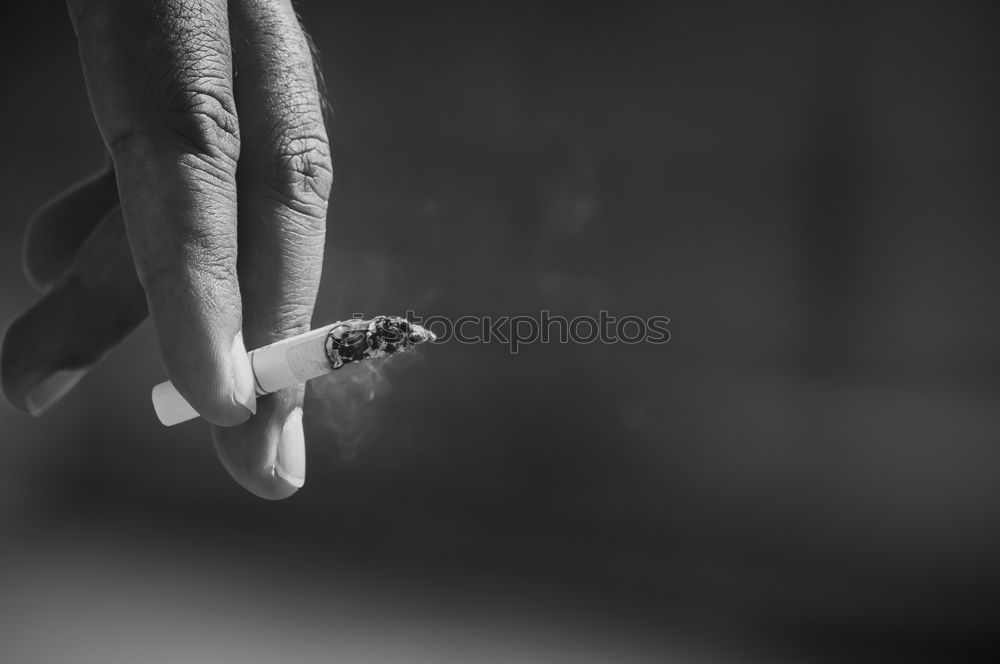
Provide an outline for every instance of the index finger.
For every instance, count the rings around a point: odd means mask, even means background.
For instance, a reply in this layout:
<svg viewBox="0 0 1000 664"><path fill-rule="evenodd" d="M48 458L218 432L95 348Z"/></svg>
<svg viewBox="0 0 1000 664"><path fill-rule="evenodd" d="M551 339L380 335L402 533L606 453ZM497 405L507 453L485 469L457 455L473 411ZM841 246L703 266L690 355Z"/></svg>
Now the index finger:
<svg viewBox="0 0 1000 664"><path fill-rule="evenodd" d="M69 0L87 86L97 123L114 162L124 217L137 273L145 291L169 378L188 401L209 422L230 426L245 421L256 408L253 381L242 338L241 300L236 270L237 240L236 167L241 146L232 83L232 58L226 0L158 0L154 2Z"/></svg>

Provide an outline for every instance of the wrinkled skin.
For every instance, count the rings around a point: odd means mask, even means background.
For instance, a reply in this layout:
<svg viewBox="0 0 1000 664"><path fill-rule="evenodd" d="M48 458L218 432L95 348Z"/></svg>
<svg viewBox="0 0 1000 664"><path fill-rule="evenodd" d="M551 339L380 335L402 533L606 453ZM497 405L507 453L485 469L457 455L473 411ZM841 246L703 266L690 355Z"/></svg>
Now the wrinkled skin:
<svg viewBox="0 0 1000 664"><path fill-rule="evenodd" d="M301 423L302 387L255 399L244 351L308 330L321 273L327 203L333 178L320 90L309 43L288 0L68 0L94 116L110 156L109 166L46 204L33 219L25 242L24 263L28 278L44 296L8 328L2 351L2 383L8 401L34 414L42 414L149 315L155 327L168 377L210 425L221 463L242 486L265 499L291 496L305 479L305 454Z"/></svg>

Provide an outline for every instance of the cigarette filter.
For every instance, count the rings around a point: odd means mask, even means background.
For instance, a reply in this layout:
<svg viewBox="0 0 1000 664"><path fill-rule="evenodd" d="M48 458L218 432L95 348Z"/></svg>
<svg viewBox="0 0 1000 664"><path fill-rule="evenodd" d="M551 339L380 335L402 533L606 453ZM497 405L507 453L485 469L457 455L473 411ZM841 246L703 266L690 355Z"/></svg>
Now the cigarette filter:
<svg viewBox="0 0 1000 664"><path fill-rule="evenodd" d="M285 389L342 368L348 364L385 357L404 351L421 342L434 340L435 336L428 330L403 318L390 316L378 316L370 320L354 319L334 323L248 352L258 396ZM155 411L162 424L169 426L198 417L197 413L180 394L170 381L155 385L152 391L152 400Z"/></svg>

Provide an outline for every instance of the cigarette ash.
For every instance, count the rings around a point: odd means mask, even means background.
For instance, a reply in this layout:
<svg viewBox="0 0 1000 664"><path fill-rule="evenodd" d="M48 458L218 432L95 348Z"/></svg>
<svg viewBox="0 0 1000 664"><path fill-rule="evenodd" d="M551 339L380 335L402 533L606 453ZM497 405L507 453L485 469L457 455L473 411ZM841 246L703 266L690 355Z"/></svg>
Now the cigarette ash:
<svg viewBox="0 0 1000 664"><path fill-rule="evenodd" d="M336 370L310 383L313 393L320 398L312 407L322 413L323 425L331 431L337 444L341 460L348 463L356 461L365 440L377 422L376 413L380 402L393 388L386 371L388 358L406 353L402 358L391 360L392 371L403 369L406 365L422 359L418 350L412 350L416 344L435 339L433 333L402 318L386 316L379 316L371 320L354 319L337 325L327 336L326 351L330 363Z"/></svg>
<svg viewBox="0 0 1000 664"><path fill-rule="evenodd" d="M339 323L327 335L325 347L327 357L333 369L339 369L352 362L380 359L409 350L419 343L436 340L434 334L420 326L400 317L381 315L369 321L356 319Z"/></svg>

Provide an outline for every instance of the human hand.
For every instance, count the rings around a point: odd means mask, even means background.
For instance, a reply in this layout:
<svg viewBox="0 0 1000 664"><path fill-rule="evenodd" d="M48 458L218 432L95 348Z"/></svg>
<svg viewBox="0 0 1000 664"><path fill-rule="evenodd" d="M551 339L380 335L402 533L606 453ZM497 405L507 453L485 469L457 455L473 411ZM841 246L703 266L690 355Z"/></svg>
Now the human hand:
<svg viewBox="0 0 1000 664"><path fill-rule="evenodd" d="M25 271L45 295L8 328L0 365L4 391L12 404L37 415L53 404L148 315L153 319L168 376L188 402L211 424L214 443L222 464L241 485L264 499L281 499L294 493L305 480L305 452L301 418L304 387L257 398L245 351L308 330L320 277L332 171L320 92L309 43L288 0L68 0L92 108L113 165L48 203L34 218L25 241Z"/></svg>

